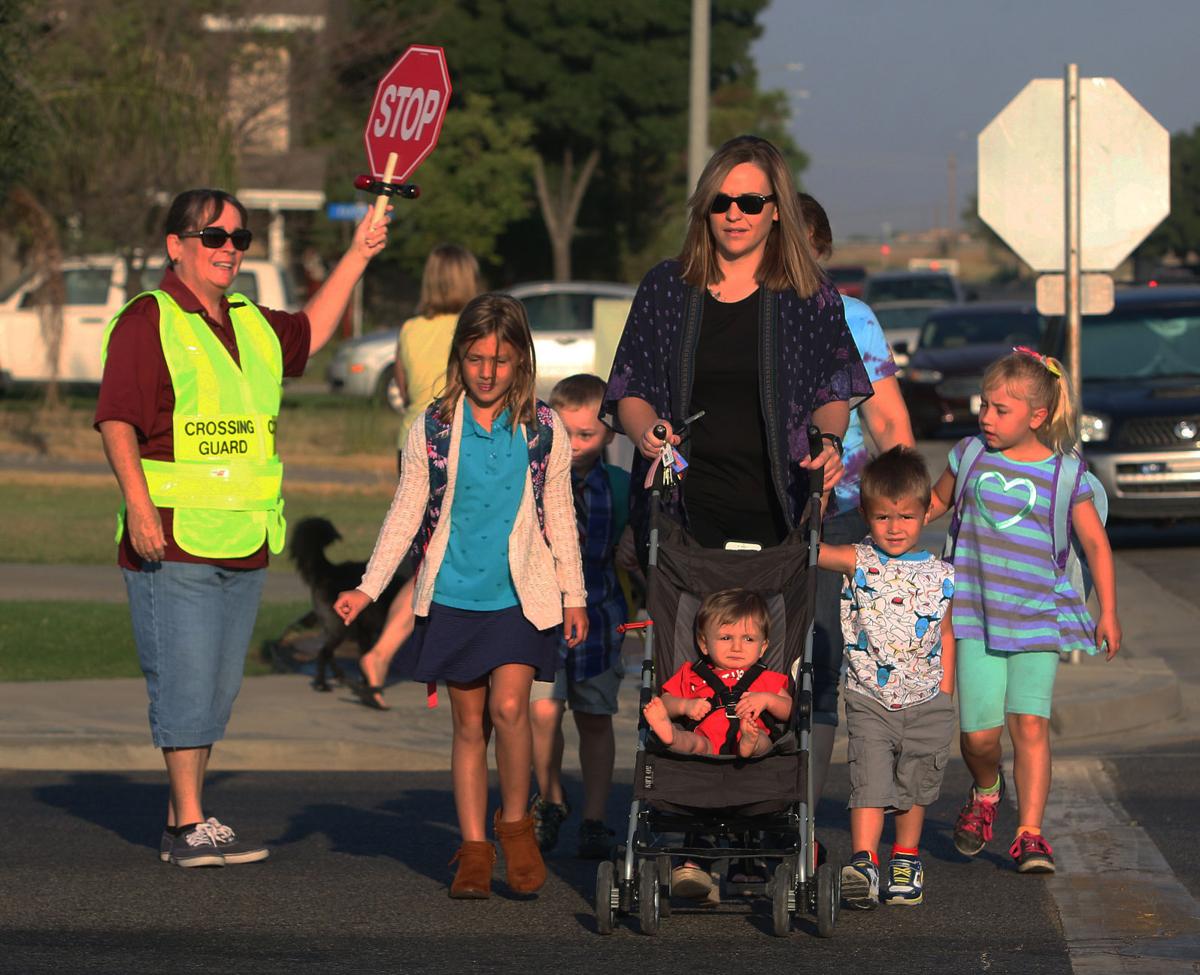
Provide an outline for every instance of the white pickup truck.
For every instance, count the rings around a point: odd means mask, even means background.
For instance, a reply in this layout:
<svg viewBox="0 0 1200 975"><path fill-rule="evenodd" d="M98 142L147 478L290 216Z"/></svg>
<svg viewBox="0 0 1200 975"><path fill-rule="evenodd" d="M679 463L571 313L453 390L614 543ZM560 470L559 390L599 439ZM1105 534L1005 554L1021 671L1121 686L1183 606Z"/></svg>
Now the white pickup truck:
<svg viewBox="0 0 1200 975"><path fill-rule="evenodd" d="M59 358L58 379L64 383L98 385L101 378L101 344L107 324L125 303L125 262L112 254L64 261L65 303L63 309L63 332ZM35 292L42 281L35 275L25 275L0 296L0 385L48 382L53 371L41 330ZM285 269L265 260L245 259L229 292L238 292L266 307L285 310L297 308ZM157 287L163 263L160 259L149 262L143 274L143 287Z"/></svg>

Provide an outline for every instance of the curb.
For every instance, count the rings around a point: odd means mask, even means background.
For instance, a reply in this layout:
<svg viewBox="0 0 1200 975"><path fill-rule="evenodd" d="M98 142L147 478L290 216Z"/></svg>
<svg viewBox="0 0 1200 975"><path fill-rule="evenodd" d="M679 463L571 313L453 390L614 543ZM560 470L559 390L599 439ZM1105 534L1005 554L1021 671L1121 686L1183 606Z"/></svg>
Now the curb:
<svg viewBox="0 0 1200 975"><path fill-rule="evenodd" d="M1183 713L1183 702L1178 679L1164 660L1158 657L1142 656L1133 660L1119 656L1110 661L1092 658L1078 664L1061 664L1051 718L1051 729L1060 738L1086 738L1135 730L1178 718Z"/></svg>
<svg viewBox="0 0 1200 975"><path fill-rule="evenodd" d="M387 691L392 710L381 714L353 705L346 693L316 694L300 674L246 678L227 736L214 750L211 769L233 771L441 771L449 768L451 723L448 701L435 710L426 709L422 684L393 684ZM150 743L145 721L145 688L141 678L106 681L0 684L0 769L72 771L161 771L162 756ZM1056 741L1062 743L1156 726L1181 716L1183 703L1178 680L1164 661L1154 657L1118 659L1111 662L1089 658L1077 665L1063 664L1059 673L1051 725ZM631 769L635 758L639 677L629 672L621 688L619 713L614 720L617 742L616 769ZM564 768L577 771L577 738L573 721L565 720ZM835 739L834 761L845 761L846 741L843 729Z"/></svg>

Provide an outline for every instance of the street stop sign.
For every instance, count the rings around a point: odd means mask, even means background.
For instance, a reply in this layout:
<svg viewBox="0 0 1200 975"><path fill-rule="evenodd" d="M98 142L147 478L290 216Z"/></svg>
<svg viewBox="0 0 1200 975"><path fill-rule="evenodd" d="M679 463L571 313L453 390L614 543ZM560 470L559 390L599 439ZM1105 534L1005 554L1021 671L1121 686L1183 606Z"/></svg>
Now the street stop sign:
<svg viewBox="0 0 1200 975"><path fill-rule="evenodd" d="M1169 134L1114 78L1081 78L1079 85L1081 271L1114 270L1169 212ZM1012 249L1036 271L1064 271L1064 82L1060 79L1034 79L989 124L978 136L978 215L1001 236Z"/></svg>
<svg viewBox="0 0 1200 975"><path fill-rule="evenodd" d="M443 50L439 47L411 45L379 82L364 134L367 155L371 173L376 179L402 182L408 178L436 146L452 89ZM394 153L396 157L392 172L388 172L389 156Z"/></svg>

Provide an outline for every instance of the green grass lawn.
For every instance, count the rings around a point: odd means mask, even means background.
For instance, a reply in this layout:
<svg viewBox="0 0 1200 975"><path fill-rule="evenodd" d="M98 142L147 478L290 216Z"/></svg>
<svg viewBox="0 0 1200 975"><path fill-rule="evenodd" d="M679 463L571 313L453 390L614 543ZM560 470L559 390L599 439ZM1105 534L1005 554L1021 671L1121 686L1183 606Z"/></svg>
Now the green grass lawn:
<svg viewBox="0 0 1200 975"><path fill-rule="evenodd" d="M354 455L387 459L393 468L401 417L380 401L323 392L292 392L285 386L278 423L278 448L285 462L303 463L310 466L333 465ZM66 393L58 409L46 410L42 396L25 389L0 397L0 452L33 450L50 455L102 458L99 435L92 429L97 397L77 392Z"/></svg>
<svg viewBox="0 0 1200 975"><path fill-rule="evenodd" d="M96 483L70 483L59 485L0 482L0 509L8 514L0 522L0 560L44 564L111 564L115 562L115 515L121 501L116 483L93 479ZM321 516L331 519L344 539L328 549L332 561L368 559L390 502L390 493L381 489L360 492L293 489L284 487L285 513L290 527L306 516ZM282 555L272 560L276 571L292 571L288 562Z"/></svg>
<svg viewBox="0 0 1200 975"><path fill-rule="evenodd" d="M18 681L129 677L141 677L132 635L128 606L123 604L71 602L0 602L0 681ZM261 606L247 657L245 672L248 676L270 673L271 667L262 660L262 644L279 636L287 625L310 608L303 603L265 603Z"/></svg>

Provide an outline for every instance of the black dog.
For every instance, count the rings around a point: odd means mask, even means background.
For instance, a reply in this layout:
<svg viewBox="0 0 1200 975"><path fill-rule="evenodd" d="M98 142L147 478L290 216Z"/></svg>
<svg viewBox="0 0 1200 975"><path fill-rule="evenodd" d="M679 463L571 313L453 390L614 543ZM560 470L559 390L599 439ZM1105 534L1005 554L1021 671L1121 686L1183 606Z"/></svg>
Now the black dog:
<svg viewBox="0 0 1200 975"><path fill-rule="evenodd" d="M289 552L299 574L310 589L314 614L324 638L317 657L317 670L312 686L320 692L333 689L326 678L329 671L340 683L344 678L333 653L344 640L350 639L357 643L360 656L373 646L382 631L390 604L398 591L412 574L410 559L403 560L390 583L376 601L368 605L348 627L334 611L333 606L340 592L356 589L361 580L367 563L355 561L332 563L325 557L325 548L342 538L331 522L324 518L314 517L301 520L293 529Z"/></svg>

